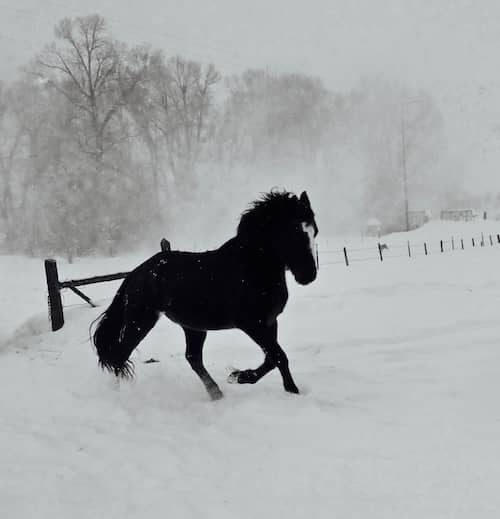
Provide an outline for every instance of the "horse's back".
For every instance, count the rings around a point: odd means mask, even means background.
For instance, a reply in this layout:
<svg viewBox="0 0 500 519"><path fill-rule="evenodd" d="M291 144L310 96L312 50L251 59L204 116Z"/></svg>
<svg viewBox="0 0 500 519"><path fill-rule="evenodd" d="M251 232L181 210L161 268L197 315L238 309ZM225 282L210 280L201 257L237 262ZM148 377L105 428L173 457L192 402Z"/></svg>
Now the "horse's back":
<svg viewBox="0 0 500 519"><path fill-rule="evenodd" d="M235 327L231 314L231 305L234 300L234 280L236 276L235 262L227 261L224 254L218 250L213 251L199 252L173 251L156 255L152 263L158 274L158 279L161 286L161 310L172 320L184 326L195 329L219 329Z"/></svg>

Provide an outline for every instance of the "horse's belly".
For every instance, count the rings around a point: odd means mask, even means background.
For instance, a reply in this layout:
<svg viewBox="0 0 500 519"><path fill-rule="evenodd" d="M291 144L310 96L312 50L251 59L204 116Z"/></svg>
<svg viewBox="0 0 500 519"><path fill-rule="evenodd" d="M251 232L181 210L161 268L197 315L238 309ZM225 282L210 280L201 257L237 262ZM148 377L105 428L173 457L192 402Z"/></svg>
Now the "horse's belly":
<svg viewBox="0 0 500 519"><path fill-rule="evenodd" d="M178 324L184 328L201 331L216 330L230 329L235 327L234 323L228 321L218 320L210 320L199 318L194 319L190 316L186 316L174 315L164 312L165 316L177 324Z"/></svg>
<svg viewBox="0 0 500 519"><path fill-rule="evenodd" d="M197 301L192 301L188 304L171 304L166 306L163 311L166 316L174 322L184 327L197 330L213 330L234 328L234 320L225 307L225 305L207 304Z"/></svg>

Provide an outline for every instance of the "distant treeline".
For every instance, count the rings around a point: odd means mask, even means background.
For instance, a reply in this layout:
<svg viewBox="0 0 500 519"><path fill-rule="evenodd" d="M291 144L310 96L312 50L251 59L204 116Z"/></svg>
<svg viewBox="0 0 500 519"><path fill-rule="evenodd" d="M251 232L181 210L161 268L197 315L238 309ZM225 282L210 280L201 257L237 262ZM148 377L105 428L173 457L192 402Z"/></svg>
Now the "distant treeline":
<svg viewBox="0 0 500 519"><path fill-rule="evenodd" d="M112 253L121 246L133 246L151 229L186 228L206 219L209 211L214 224L223 221L235 201L250 200L247 195L276 186L302 185L316 193L316 203L330 221L374 216L393 220L402 217L403 199L401 179L403 158L413 195L430 183L435 191L438 159L443 148L443 121L434 101L427 93L379 79L365 80L348 93L338 94L327 89L320 80L303 74L273 73L266 70L248 70L237 76L222 78L215 65L203 64L145 46L130 48L112 37L102 16L60 20L55 29L55 42L45 47L24 69L21 79L0 85L0 244L4 251L76 256L98 251Z"/></svg>

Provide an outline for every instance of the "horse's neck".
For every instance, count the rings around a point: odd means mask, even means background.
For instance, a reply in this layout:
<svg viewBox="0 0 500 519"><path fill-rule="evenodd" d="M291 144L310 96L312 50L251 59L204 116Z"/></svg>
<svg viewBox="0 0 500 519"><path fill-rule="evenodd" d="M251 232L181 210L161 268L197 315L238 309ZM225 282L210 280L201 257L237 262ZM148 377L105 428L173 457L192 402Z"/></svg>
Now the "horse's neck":
<svg viewBox="0 0 500 519"><path fill-rule="evenodd" d="M266 268L271 271L285 271L285 266L281 260L276 254L270 240L261 240L250 237L244 237L237 235L226 243L223 247L227 246L234 249L241 258L241 261L250 265L254 265L260 269Z"/></svg>

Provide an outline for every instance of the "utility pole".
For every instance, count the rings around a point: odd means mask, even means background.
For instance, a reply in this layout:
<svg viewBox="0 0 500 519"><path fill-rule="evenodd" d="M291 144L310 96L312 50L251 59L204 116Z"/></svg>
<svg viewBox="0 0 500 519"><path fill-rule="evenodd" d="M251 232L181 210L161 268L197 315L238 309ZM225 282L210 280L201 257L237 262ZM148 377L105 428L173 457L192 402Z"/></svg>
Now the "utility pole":
<svg viewBox="0 0 500 519"><path fill-rule="evenodd" d="M407 174L406 155L406 136L405 119L404 104L403 107L401 121L401 129L402 151L402 163L403 185L404 206L405 216L405 225L406 231L409 231L409 213L408 190Z"/></svg>

